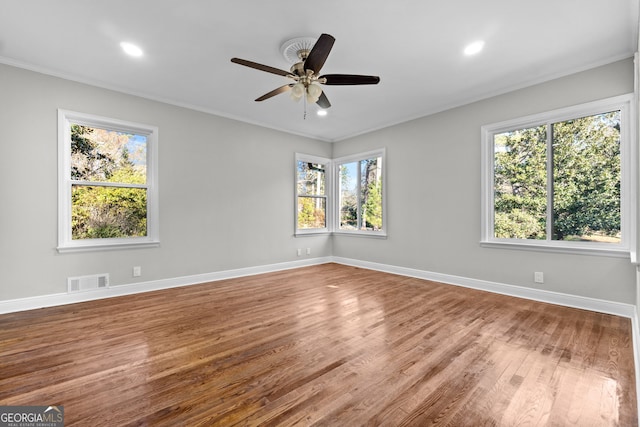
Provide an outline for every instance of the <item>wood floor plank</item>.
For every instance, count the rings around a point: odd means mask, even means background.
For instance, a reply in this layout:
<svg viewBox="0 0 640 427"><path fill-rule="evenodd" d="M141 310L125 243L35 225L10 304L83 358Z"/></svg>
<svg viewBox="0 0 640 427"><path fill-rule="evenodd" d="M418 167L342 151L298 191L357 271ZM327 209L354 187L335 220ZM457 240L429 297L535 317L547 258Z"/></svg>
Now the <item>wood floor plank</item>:
<svg viewBox="0 0 640 427"><path fill-rule="evenodd" d="M303 268L110 299L10 314L0 316L0 405L64 405L67 426L173 426L177 425L370 426L637 426L635 377L630 320L623 318L335 264Z"/></svg>

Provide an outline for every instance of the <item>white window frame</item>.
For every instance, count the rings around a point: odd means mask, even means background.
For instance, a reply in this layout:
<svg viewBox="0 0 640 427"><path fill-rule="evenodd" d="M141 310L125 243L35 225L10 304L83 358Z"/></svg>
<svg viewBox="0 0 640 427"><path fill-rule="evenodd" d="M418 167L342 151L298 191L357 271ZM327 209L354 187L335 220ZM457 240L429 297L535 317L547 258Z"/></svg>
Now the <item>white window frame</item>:
<svg viewBox="0 0 640 427"><path fill-rule="evenodd" d="M59 109L58 114L58 245L57 249L59 253L145 247L159 246L159 214L158 193L157 162L158 150L158 127L149 125L130 122L83 113ZM145 188L147 192L147 236L122 238L82 239L72 239L71 213L72 197L72 184L78 182L71 179L71 123L92 127L146 136L147 140L146 152L147 170L146 185L133 185L129 187Z"/></svg>
<svg viewBox="0 0 640 427"><path fill-rule="evenodd" d="M481 130L481 246L502 248L538 250L542 251L622 257L629 257L635 246L635 236L636 210L632 195L636 193L637 161L636 163L637 150L634 143L636 133L634 117L634 94L627 94L592 102L483 126ZM546 240L496 238L494 232L494 215L495 211L494 200L494 135L514 130L528 128L608 112L620 109L621 120L620 139L621 161L621 243L575 242L552 240L548 232ZM547 162L552 162L551 156L547 156Z"/></svg>
<svg viewBox="0 0 640 427"><path fill-rule="evenodd" d="M332 203L331 192L332 186L331 182L332 178L332 161L326 158L310 155L296 153L295 157L294 178L294 222L295 236L311 235L320 234L325 234L330 232L330 228L332 213ZM321 228L298 228L298 199L301 195L298 194L297 178L298 168L298 162L304 162L325 165L325 193L323 197L325 200L325 227Z"/></svg>
<svg viewBox="0 0 640 427"><path fill-rule="evenodd" d="M386 181L386 148L346 156L335 159L331 159L310 155L296 153L295 157L294 178L294 227L296 237L303 236L323 234L370 237L375 238L387 238ZM340 196L339 192L340 176L340 164L354 162L381 156L382 160L382 229L378 231L358 230L340 230L339 225L340 217L339 213L340 207ZM327 228L319 229L298 229L297 218L297 167L298 161L326 164L325 189L327 200L326 222Z"/></svg>
<svg viewBox="0 0 640 427"><path fill-rule="evenodd" d="M345 156L333 160L333 167L334 185L332 197L334 201L334 212L332 229L335 234L385 238L387 237L387 223L386 200L386 148ZM380 157L382 161L381 171L382 175L382 227L380 231L364 230L346 230L340 229L340 193L339 189L340 181L340 165L347 163L358 162L376 157Z"/></svg>

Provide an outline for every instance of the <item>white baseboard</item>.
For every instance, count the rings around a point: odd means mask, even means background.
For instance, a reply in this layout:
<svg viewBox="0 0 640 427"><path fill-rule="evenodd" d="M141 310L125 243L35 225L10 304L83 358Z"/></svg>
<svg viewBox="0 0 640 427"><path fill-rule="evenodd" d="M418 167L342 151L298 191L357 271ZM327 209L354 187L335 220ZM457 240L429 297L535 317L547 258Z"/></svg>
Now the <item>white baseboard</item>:
<svg viewBox="0 0 640 427"><path fill-rule="evenodd" d="M331 257L322 257L282 263L236 269L188 276L113 286L105 289L100 289L70 293L62 293L40 296L0 301L0 314L43 308L114 297L172 288L192 285L254 275L327 263L331 261Z"/></svg>
<svg viewBox="0 0 640 427"><path fill-rule="evenodd" d="M188 276L114 286L110 288L71 293L63 293L0 301L0 314L100 299L197 284L253 275L333 262L384 272L434 281L554 304L622 316L633 319L637 318L636 307L633 305L529 288L414 269L346 258L329 256L282 263L236 269Z"/></svg>
<svg viewBox="0 0 640 427"><path fill-rule="evenodd" d="M532 300L581 309L616 315L633 319L636 315L636 309L634 305L548 291L475 279L420 270L346 258L332 257L333 262L358 267L384 272L433 281L506 295Z"/></svg>

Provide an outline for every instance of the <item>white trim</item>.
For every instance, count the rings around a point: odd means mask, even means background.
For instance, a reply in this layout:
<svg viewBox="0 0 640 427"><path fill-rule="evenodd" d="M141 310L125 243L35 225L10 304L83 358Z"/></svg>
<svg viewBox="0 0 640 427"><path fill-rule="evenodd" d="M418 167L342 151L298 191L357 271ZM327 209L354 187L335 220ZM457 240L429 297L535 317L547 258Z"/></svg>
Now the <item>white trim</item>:
<svg viewBox="0 0 640 427"><path fill-rule="evenodd" d="M633 202L637 189L637 152L636 147L637 135L635 123L636 106L634 94L627 94L599 100L486 125L481 127L481 231L480 244L484 247L494 247L528 249L544 251L622 257L635 259L637 209ZM622 238L619 244L555 241L551 239L549 231L550 221L547 221L547 240L494 238L494 146L493 135L516 129L522 129L595 114L620 109L621 119L620 139L621 161L621 193L620 197L621 221L621 232ZM547 141L548 150L550 145ZM547 132L549 138L551 133Z"/></svg>
<svg viewBox="0 0 640 427"><path fill-rule="evenodd" d="M86 239L72 246L61 247L63 246L56 247L59 254L74 253L121 250L130 249L139 249L160 247L160 241L150 241L145 238L114 239L110 239L108 246L98 239Z"/></svg>
<svg viewBox="0 0 640 427"><path fill-rule="evenodd" d="M432 281L505 295L531 300L615 315L630 318L635 316L636 309L634 305L579 296L530 288L451 275L409 268L339 257L333 257L333 262L362 268Z"/></svg>
<svg viewBox="0 0 640 427"><path fill-rule="evenodd" d="M302 260L257 266L144 282L111 286L110 288L71 294L63 293L0 301L0 314L120 296L235 278L322 264L330 262L427 280L521 298L615 315L633 319L637 317L636 306L629 304L536 289L452 275L340 257L329 256Z"/></svg>
<svg viewBox="0 0 640 427"><path fill-rule="evenodd" d="M379 149L350 155L335 159L331 159L300 153L295 153L294 181L294 237L322 234L380 238L387 239L387 230L386 187L386 148ZM339 165L346 163L359 162L367 159L381 157L382 213L382 229L378 231L358 230L341 230L339 226L340 218L340 186ZM322 164L326 165L325 174L325 192L326 204L325 221L326 227L315 229L298 229L297 219L298 220L297 204L298 196L297 179L298 161Z"/></svg>
<svg viewBox="0 0 640 427"><path fill-rule="evenodd" d="M480 244L481 247L517 250L529 250L553 253L567 253L579 255L605 256L610 257L631 259L630 251L626 249L615 249L607 248L605 243L590 243L592 246L587 246L589 243L578 242L574 242L575 245L582 243L585 245L580 247L576 246L562 245L563 242L553 242L559 244L555 245L549 244L545 241L525 240L524 242L516 239L501 239L502 241L481 241Z"/></svg>
<svg viewBox="0 0 640 427"><path fill-rule="evenodd" d="M368 159L376 157L383 157L383 161L386 154L386 148L384 147L379 149L356 153L348 155L333 159L334 163L339 165L345 163L357 162Z"/></svg>
<svg viewBox="0 0 640 427"><path fill-rule="evenodd" d="M159 228L158 153L159 127L62 109L58 109L58 245L57 249L59 253L116 249L142 247L154 247L159 245ZM146 151L146 163L147 167L146 184L142 185L137 184L127 185L101 182L95 183L89 183L82 181L72 181L71 176L71 162L70 127L72 122L87 126L143 135L147 138ZM147 236L141 237L73 240L71 226L71 184L91 184L99 186L138 188L143 188L147 190Z"/></svg>
<svg viewBox="0 0 640 427"><path fill-rule="evenodd" d="M321 257L311 259L235 269L152 281L110 286L110 288L70 293L62 293L0 301L0 314L57 306L76 303L141 293L223 280L291 269L327 263L331 262L331 257Z"/></svg>
<svg viewBox="0 0 640 427"><path fill-rule="evenodd" d="M387 238L387 227L387 190L386 165L387 161L386 152L386 147L369 151L345 156L338 158L332 160L332 171L333 179L332 196L335 213L333 217L333 222L330 228L333 234L338 235L363 236L370 237ZM382 207L382 227L380 231L355 230L344 230L340 229L340 171L339 167L343 164L357 162L377 157L381 157L381 163Z"/></svg>
<svg viewBox="0 0 640 427"><path fill-rule="evenodd" d="M313 235L326 234L330 232L331 217L333 208L331 195L332 183L331 185L332 175L332 160L327 158L299 153L295 153L294 178L294 237ZM298 229L298 198L301 197L298 193L298 162L304 162L325 165L324 178L324 194L315 196L325 200L325 227L322 228Z"/></svg>
<svg viewBox="0 0 640 427"><path fill-rule="evenodd" d="M387 239L388 235L387 235L386 231L359 231L353 230L355 231L343 230L337 230L332 233L332 235L339 236L358 237L378 239ZM384 213L383 215L383 224L384 222Z"/></svg>

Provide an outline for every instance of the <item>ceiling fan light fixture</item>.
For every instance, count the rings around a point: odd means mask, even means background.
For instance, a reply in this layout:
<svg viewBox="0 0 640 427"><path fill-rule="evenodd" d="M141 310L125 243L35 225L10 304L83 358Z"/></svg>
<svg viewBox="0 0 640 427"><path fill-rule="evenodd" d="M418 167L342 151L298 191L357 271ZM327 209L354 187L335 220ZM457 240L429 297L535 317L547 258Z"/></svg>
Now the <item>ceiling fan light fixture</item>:
<svg viewBox="0 0 640 427"><path fill-rule="evenodd" d="M312 103L316 103L322 93L322 88L317 84L310 84L307 88L307 98L308 102Z"/></svg>
<svg viewBox="0 0 640 427"><path fill-rule="evenodd" d="M305 92L305 88L303 83L299 82L294 85L293 86L291 90L291 98L296 101L298 101L304 96Z"/></svg>

